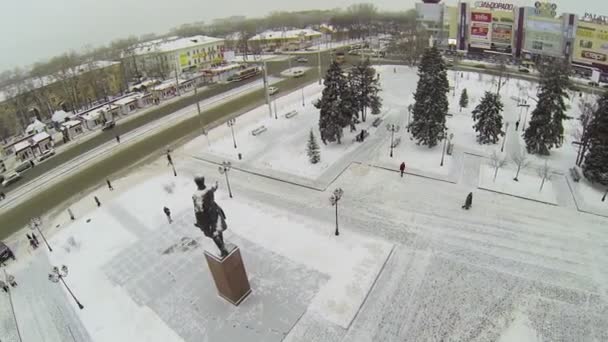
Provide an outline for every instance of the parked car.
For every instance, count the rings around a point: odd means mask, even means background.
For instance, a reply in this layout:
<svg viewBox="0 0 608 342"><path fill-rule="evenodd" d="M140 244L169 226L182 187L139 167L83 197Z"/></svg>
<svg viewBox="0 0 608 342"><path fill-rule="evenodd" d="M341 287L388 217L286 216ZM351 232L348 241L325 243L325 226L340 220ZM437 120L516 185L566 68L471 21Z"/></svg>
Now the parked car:
<svg viewBox="0 0 608 342"><path fill-rule="evenodd" d="M18 172L14 172L12 173L7 175L3 181L2 184L3 187L6 187L11 184L16 182L21 179L21 177Z"/></svg>
<svg viewBox="0 0 608 342"><path fill-rule="evenodd" d="M16 259L14 254L12 251L4 242L0 241L0 263L4 263L5 262L9 259L15 260Z"/></svg>
<svg viewBox="0 0 608 342"><path fill-rule="evenodd" d="M530 70L529 69L524 67L520 67L518 70L520 71L518 72L525 73L530 73Z"/></svg>
<svg viewBox="0 0 608 342"><path fill-rule="evenodd" d="M297 59L296 57L296 62L301 63L308 63L308 59L304 57L298 57Z"/></svg>
<svg viewBox="0 0 608 342"><path fill-rule="evenodd" d="M39 156L38 161L41 162L55 155L55 153L54 149L49 149L44 152Z"/></svg>
<svg viewBox="0 0 608 342"><path fill-rule="evenodd" d="M278 93L279 89L277 87L272 86L268 87L268 89L269 95L273 95L277 93Z"/></svg>
<svg viewBox="0 0 608 342"><path fill-rule="evenodd" d="M18 173L22 173L34 167L35 165L33 161L29 160L30 161L26 161L17 166L14 171Z"/></svg>
<svg viewBox="0 0 608 342"><path fill-rule="evenodd" d="M112 121L108 121L103 125L102 130L102 131L106 131L114 128L115 127L115 123L112 119Z"/></svg>

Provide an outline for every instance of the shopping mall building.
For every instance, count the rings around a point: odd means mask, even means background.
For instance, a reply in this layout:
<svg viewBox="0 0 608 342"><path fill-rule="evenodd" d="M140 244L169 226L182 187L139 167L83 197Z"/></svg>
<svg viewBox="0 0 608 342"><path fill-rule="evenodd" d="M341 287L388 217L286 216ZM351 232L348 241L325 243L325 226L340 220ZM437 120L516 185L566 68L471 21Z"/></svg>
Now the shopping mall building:
<svg viewBox="0 0 608 342"><path fill-rule="evenodd" d="M499 54L511 56L523 60L534 60L540 56L566 57L572 64L581 68L599 69L608 74L608 17L592 13L577 14L571 13L560 13L556 4L544 1L530 2L530 6L518 6L507 1L487 1L461 2L453 6L446 5L437 0L427 0L416 5L419 24L432 32L434 41L438 46L470 54Z"/></svg>

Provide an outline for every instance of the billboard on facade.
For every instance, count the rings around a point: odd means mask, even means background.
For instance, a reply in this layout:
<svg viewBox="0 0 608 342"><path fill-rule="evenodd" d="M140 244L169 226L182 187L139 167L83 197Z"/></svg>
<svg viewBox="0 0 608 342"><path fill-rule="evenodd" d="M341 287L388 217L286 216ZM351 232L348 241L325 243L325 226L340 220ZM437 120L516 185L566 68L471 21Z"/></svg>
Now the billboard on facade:
<svg viewBox="0 0 608 342"><path fill-rule="evenodd" d="M492 29L492 43L496 45L501 45L510 46L512 41L513 29L511 24L494 23Z"/></svg>
<svg viewBox="0 0 608 342"><path fill-rule="evenodd" d="M492 20L492 12L487 12L475 11L471 13L470 36L470 46L478 48L490 48L491 44L491 38L490 31Z"/></svg>
<svg viewBox="0 0 608 342"><path fill-rule="evenodd" d="M525 34L524 49L525 51L537 54L557 56L562 56L563 54L564 33L562 31L562 21L558 19L534 16L529 16L526 21L525 28Z"/></svg>
<svg viewBox="0 0 608 342"><path fill-rule="evenodd" d="M577 29L573 52L573 59L578 62L590 64L592 63L599 64L608 65L608 26L600 24L579 22Z"/></svg>

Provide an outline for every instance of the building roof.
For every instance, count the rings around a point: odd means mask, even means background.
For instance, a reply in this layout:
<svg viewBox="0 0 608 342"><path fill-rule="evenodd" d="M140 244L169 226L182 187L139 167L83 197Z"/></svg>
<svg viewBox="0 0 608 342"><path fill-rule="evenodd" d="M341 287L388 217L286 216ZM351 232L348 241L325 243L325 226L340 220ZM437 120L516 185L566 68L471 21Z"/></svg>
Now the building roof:
<svg viewBox="0 0 608 342"><path fill-rule="evenodd" d="M51 119L54 122L60 123L65 122L65 119L73 115L61 110L54 112Z"/></svg>
<svg viewBox="0 0 608 342"><path fill-rule="evenodd" d="M32 139L33 144L37 144L47 139L50 139L50 135L44 131L33 136Z"/></svg>
<svg viewBox="0 0 608 342"><path fill-rule="evenodd" d="M205 45L223 42L225 39L200 35L182 38L176 37L171 37L164 39L159 39L138 44L133 51L135 55L143 55L151 53L159 53L176 51L195 47Z"/></svg>
<svg viewBox="0 0 608 342"><path fill-rule="evenodd" d="M281 31L274 31L268 30L256 35L249 39L249 41L267 40L280 39L292 39L304 36L307 37L315 36L319 36L323 35L319 32L308 28L306 29L300 29Z"/></svg>
<svg viewBox="0 0 608 342"><path fill-rule="evenodd" d="M31 145L29 141L30 140L24 140L15 144L14 147L16 153L26 149L27 147L28 149Z"/></svg>
<svg viewBox="0 0 608 342"><path fill-rule="evenodd" d="M81 125L81 122L76 120L71 120L69 121L64 123L61 125L67 128L71 128L76 126Z"/></svg>
<svg viewBox="0 0 608 342"><path fill-rule="evenodd" d="M42 131L44 130L46 126L41 122L38 120L36 120L29 125L28 125L25 131L28 132L37 132Z"/></svg>
<svg viewBox="0 0 608 342"><path fill-rule="evenodd" d="M127 96L120 99L114 102L115 105L120 106L127 105L135 101L137 101L138 97L139 97L138 94L132 94L134 95Z"/></svg>

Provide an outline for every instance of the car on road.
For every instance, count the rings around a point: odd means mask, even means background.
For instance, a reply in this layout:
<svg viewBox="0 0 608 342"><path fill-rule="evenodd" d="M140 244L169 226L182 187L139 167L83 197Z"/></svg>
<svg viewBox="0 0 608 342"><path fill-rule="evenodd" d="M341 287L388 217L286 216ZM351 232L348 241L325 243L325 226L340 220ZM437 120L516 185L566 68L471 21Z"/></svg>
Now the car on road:
<svg viewBox="0 0 608 342"><path fill-rule="evenodd" d="M115 127L115 123L112 119L112 121L108 121L103 125L102 130L102 131L106 131L114 128Z"/></svg>
<svg viewBox="0 0 608 342"><path fill-rule="evenodd" d="M279 89L277 87L271 86L269 88L268 86L268 91L269 95L273 95L277 93L278 93Z"/></svg>
<svg viewBox="0 0 608 342"><path fill-rule="evenodd" d="M55 155L55 150L53 149L49 149L44 152L38 157L38 161L41 162Z"/></svg>
<svg viewBox="0 0 608 342"><path fill-rule="evenodd" d="M518 72L525 73L530 73L530 70L528 68L524 67L520 67L518 70L520 71Z"/></svg>
<svg viewBox="0 0 608 342"><path fill-rule="evenodd" d="M587 84L590 86L595 87L599 87L599 83L597 82L592 81Z"/></svg>
<svg viewBox="0 0 608 342"><path fill-rule="evenodd" d="M16 182L21 179L21 177L19 173L15 172L12 173L7 175L3 181L2 184L3 187L6 187L11 184Z"/></svg>
<svg viewBox="0 0 608 342"><path fill-rule="evenodd" d="M308 63L308 59L304 57L298 57L297 59L296 57L296 62L301 63Z"/></svg>
<svg viewBox="0 0 608 342"><path fill-rule="evenodd" d="M17 166L14 171L18 173L22 173L34 167L35 165L33 161L31 160L27 161L26 161Z"/></svg>
<svg viewBox="0 0 608 342"><path fill-rule="evenodd" d="M293 73L293 77L298 78L298 77L302 77L304 75L304 71L300 70L295 70Z"/></svg>
<svg viewBox="0 0 608 342"><path fill-rule="evenodd" d="M0 241L0 264L4 263L9 259L15 260L16 259L14 254L12 251L4 242Z"/></svg>

